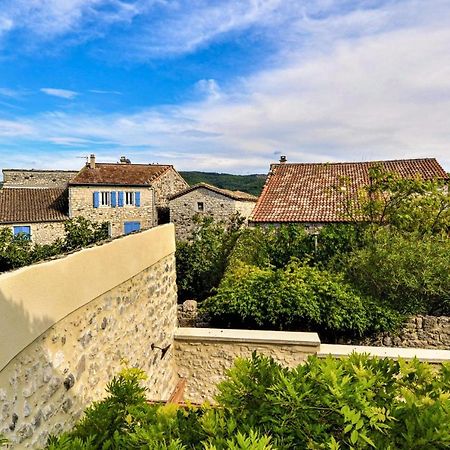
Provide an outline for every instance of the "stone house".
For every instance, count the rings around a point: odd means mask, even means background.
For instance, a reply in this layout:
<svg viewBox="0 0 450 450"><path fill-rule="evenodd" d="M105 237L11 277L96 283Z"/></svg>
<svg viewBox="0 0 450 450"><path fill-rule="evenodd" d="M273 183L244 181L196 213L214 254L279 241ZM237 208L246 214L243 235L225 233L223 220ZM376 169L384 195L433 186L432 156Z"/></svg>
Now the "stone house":
<svg viewBox="0 0 450 450"><path fill-rule="evenodd" d="M91 155L89 162L79 171L10 169L3 169L3 187L0 191L0 227L10 227L14 234L22 233L28 235L33 242L42 244L51 242L64 236L64 221L81 216L91 220L109 223L112 237L152 227L160 223L168 222L168 197L188 186L186 182L171 165L143 164L132 164L123 156L120 163L96 163L95 155Z"/></svg>
<svg viewBox="0 0 450 450"><path fill-rule="evenodd" d="M67 189L61 188L33 188L5 187L0 190L0 228L10 228L14 235L23 234L29 237L33 242L41 244L48 244L53 242L59 237L64 236L64 222L69 219L67 203Z"/></svg>
<svg viewBox="0 0 450 450"><path fill-rule="evenodd" d="M330 163L287 163L286 158L282 157L279 164L272 164L264 187L249 221L253 225L262 225L288 223L300 223L313 228L329 223L348 222L345 212L343 194L346 200L357 199L358 191L369 183L369 168L380 165L386 171L395 173L404 178L413 178L419 176L424 180L441 179L448 179L446 172L434 158L422 159L408 159L385 161ZM351 189L342 192L336 188L344 178Z"/></svg>
<svg viewBox="0 0 450 450"><path fill-rule="evenodd" d="M123 157L120 163L96 163L95 156L91 155L89 163L69 182L69 214L71 218L81 216L93 221L108 222L110 226L110 235L114 237L143 229L148 229L164 221L164 213L167 209L169 196L188 186L186 182L171 165L145 164L132 164Z"/></svg>
<svg viewBox="0 0 450 450"><path fill-rule="evenodd" d="M169 198L170 208L170 221L175 224L176 236L179 240L186 239L194 229L195 225L194 216L208 216L217 221L227 222L232 217L238 214L247 221L257 201L257 197L244 192L221 189L205 183L200 183L183 190L173 195Z"/></svg>

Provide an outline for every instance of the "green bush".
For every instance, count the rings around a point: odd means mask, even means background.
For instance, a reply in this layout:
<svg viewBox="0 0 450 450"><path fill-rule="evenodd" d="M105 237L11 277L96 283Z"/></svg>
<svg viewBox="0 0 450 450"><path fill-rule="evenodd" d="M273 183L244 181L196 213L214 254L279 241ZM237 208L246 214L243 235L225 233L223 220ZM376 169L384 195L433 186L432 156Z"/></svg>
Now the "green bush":
<svg viewBox="0 0 450 450"><path fill-rule="evenodd" d="M202 300L210 295L220 282L227 266L229 256L241 232L242 219L237 216L227 224L215 222L209 217L198 220L198 226L188 241L178 243L176 254L176 268L177 274L178 296L180 302L189 299Z"/></svg>
<svg viewBox="0 0 450 450"><path fill-rule="evenodd" d="M374 233L371 244L349 255L345 265L348 280L367 294L387 302L402 313L450 314L450 239L439 235L427 235L423 236L416 233L402 233L390 228L380 228Z"/></svg>
<svg viewBox="0 0 450 450"><path fill-rule="evenodd" d="M108 223L98 223L79 217L65 222L65 235L63 239L58 239L51 244L33 244L27 236L22 235L14 236L10 228L6 228L0 229L0 272L11 270L53 257L60 254L84 247L105 239L108 237Z"/></svg>
<svg viewBox="0 0 450 450"><path fill-rule="evenodd" d="M415 361L410 362L371 358L366 355L353 354L347 358L341 359L310 357L304 364L292 369L283 368L272 359L254 354L251 359L238 359L218 388L217 404L213 407L209 406L180 408L175 405L158 406L148 404L144 398L145 391L139 384L143 374L137 369L129 369L115 377L108 387L109 397L89 407L85 416L72 431L50 439L46 450L104 450L108 449L173 450L201 449L206 450L257 450L324 449L437 450L450 448L450 364L434 367Z"/></svg>
<svg viewBox="0 0 450 450"><path fill-rule="evenodd" d="M369 298L361 296L345 282L343 276L310 266L293 259L286 267L281 269L259 268L252 266L241 264L228 272L217 290L217 294L204 301L200 309L210 317L213 325L224 327L277 329L282 330L313 330L328 338L345 335L361 335L394 327L399 321L400 317L387 307L380 307Z"/></svg>

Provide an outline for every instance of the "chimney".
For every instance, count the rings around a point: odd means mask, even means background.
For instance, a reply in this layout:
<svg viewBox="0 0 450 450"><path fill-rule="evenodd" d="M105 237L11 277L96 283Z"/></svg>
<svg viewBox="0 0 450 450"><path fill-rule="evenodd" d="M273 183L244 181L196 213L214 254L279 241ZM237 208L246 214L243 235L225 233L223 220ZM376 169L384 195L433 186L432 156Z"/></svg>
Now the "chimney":
<svg viewBox="0 0 450 450"><path fill-rule="evenodd" d="M280 161L279 159L280 164L283 164L287 162L287 157L285 155L281 155L283 156L280 156Z"/></svg>
<svg viewBox="0 0 450 450"><path fill-rule="evenodd" d="M126 158L125 156L121 156L120 159L120 164L131 164L131 163L130 159Z"/></svg>
<svg viewBox="0 0 450 450"><path fill-rule="evenodd" d="M95 154L91 154L89 160L89 166L91 169L95 169L96 165L95 160Z"/></svg>

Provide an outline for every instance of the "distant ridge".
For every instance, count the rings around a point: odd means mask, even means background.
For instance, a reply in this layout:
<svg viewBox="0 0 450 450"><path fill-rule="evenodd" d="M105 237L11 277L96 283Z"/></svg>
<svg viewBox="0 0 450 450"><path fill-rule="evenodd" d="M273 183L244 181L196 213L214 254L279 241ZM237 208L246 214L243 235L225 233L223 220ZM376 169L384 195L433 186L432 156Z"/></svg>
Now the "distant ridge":
<svg viewBox="0 0 450 450"><path fill-rule="evenodd" d="M236 191L236 190L246 192L253 195L258 196L260 195L266 179L266 174L239 175L213 172L187 171L179 171L180 174L187 182L191 186L198 183L207 183L222 189L226 189Z"/></svg>

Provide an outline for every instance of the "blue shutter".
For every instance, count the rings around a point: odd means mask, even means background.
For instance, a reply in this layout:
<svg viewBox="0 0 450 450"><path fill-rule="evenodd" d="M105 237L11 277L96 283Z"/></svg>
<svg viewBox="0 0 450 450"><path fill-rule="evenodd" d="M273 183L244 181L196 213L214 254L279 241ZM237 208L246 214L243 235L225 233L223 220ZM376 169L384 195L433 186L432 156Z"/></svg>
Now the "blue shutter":
<svg viewBox="0 0 450 450"><path fill-rule="evenodd" d="M140 207L140 192L135 192L135 205L136 207Z"/></svg>
<svg viewBox="0 0 450 450"><path fill-rule="evenodd" d="M112 191L110 194L111 198L111 207L116 207L116 192Z"/></svg>
<svg viewBox="0 0 450 450"><path fill-rule="evenodd" d="M118 193L118 205L119 207L123 207L124 205L124 192L120 191Z"/></svg>
<svg viewBox="0 0 450 450"><path fill-rule="evenodd" d="M13 233L15 237L22 235L23 236L28 238L29 240L31 237L31 227L29 226L14 226L13 229Z"/></svg>
<svg viewBox="0 0 450 450"><path fill-rule="evenodd" d="M98 208L99 206L99 192L97 191L96 190L93 194L93 204L94 208Z"/></svg>
<svg viewBox="0 0 450 450"><path fill-rule="evenodd" d="M140 229L140 222L125 222L124 225L124 234L129 234L133 232L141 230Z"/></svg>

